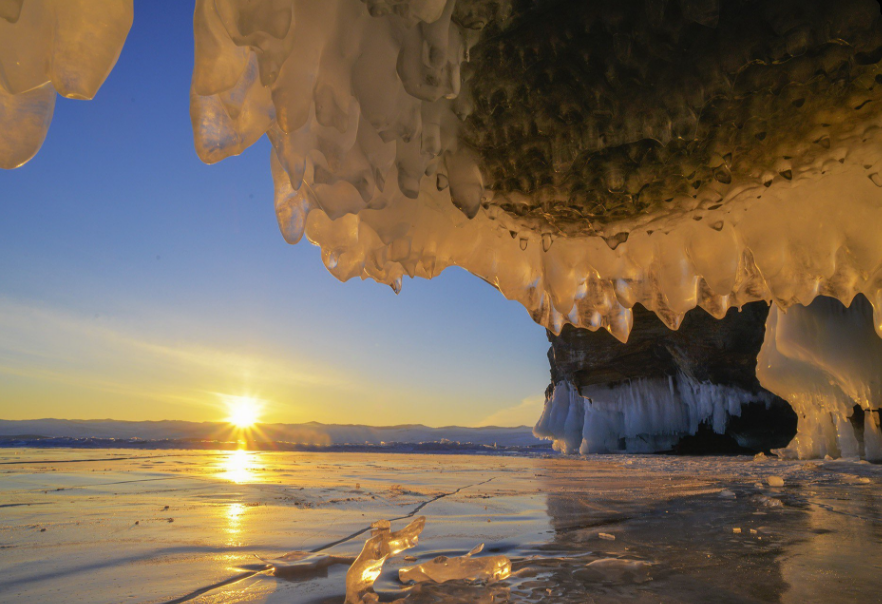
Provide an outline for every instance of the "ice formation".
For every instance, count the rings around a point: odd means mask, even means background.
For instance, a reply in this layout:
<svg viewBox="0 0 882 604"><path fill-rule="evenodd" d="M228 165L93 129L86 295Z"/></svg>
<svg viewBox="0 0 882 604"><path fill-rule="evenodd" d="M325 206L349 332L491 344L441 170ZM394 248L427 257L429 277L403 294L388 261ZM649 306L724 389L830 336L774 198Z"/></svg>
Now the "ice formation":
<svg viewBox="0 0 882 604"><path fill-rule="evenodd" d="M426 518L422 516L414 520L401 530L392 532L390 522L381 520L372 524L373 531L372 536L365 543L361 552L346 573L346 593L345 604L363 604L376 603L378 599L372 588L374 583L379 576L386 561L390 557L415 546L425 525Z"/></svg>
<svg viewBox="0 0 882 604"><path fill-rule="evenodd" d="M133 21L133 0L1 0L0 5L0 146L0 168L11 169L21 166L32 158L42 145L52 119L57 93L67 98L88 100L93 98L117 61Z"/></svg>
<svg viewBox="0 0 882 604"><path fill-rule="evenodd" d="M426 582L443 583L449 581L461 580L491 582L507 578L511 573L511 562L509 558L503 555L488 556L479 558L471 557L483 550L483 543L461 557L439 556L427 562L411 567L404 567L399 570L399 578L401 582L410 582L419 583Z"/></svg>
<svg viewBox="0 0 882 604"><path fill-rule="evenodd" d="M609 331L624 341L631 327L631 308L638 302L657 313L672 329L697 304L715 316L751 300L772 300L784 308L825 293L847 302L859 291L876 300L882 244L869 225L880 224L882 185L882 30L879 7L873 0L748 2L743 0L621 0L600 2L508 0L199 0L195 14L196 54L191 107L197 151L209 163L239 153L266 133L271 140L278 220L285 238L294 244L304 235L322 248L325 265L338 279L371 278L399 290L404 276L434 277L447 266L462 266L524 305L536 320L556 332L566 323Z"/></svg>
<svg viewBox="0 0 882 604"><path fill-rule="evenodd" d="M373 585L379 576L386 561L401 552L417 545L419 536L425 526L426 517L418 517L404 528L392 533L389 521L381 520L372 524L372 537L366 541L362 551L352 564L346 575L346 593L345 604L371 604L379 601L379 597L373 590ZM483 543L463 556L451 558L440 556L423 564L399 569L399 578L402 583L443 583L449 581L474 581L488 583L507 578L511 573L511 561L504 555L475 558L471 557L483 550ZM324 564L323 569L344 559L337 557L331 557L334 561ZM406 597L394 601L398 603L406 601Z"/></svg>
<svg viewBox="0 0 882 604"><path fill-rule="evenodd" d="M631 329L631 307L640 302L675 329L686 311L699 305L715 316L751 300L775 301L782 309L824 293L847 303L860 291L872 301L881 327L882 245L870 227L882 219L882 20L875 0L604 0L595 2L524 0L197 0L194 19L196 57L191 90L191 114L197 153L208 163L240 153L266 133L273 145L271 161L280 229L292 244L305 235L322 248L324 264L339 279L371 278L400 290L404 276L433 277L448 266L462 266L525 306L535 320L557 332L564 323L609 331L624 341ZM116 60L132 20L132 0L4 0L0 7L0 165L14 168L33 156L45 136L57 91L70 98L92 98Z"/></svg>
<svg viewBox="0 0 882 604"><path fill-rule="evenodd" d="M578 390L566 381L560 382L550 391L542 414L534 430L536 436L551 439L555 449L564 453L653 452L669 450L684 436L696 434L701 423L708 423L717 434L724 434L729 419L740 415L743 404L757 401L769 403L771 399L765 394L754 394L741 389L700 382L682 374L674 377L639 380L611 387L594 386Z"/></svg>
<svg viewBox="0 0 882 604"><path fill-rule="evenodd" d="M773 308L769 316L766 337L758 359L757 374L763 386L783 397L793 406L798 416L798 432L791 444L781 454L802 458L831 456L856 457L882 461L882 435L879 410L882 406L882 339L877 337L873 328L873 307L861 295L847 308L835 300L820 297L807 307L799 306L791 308L785 313Z"/></svg>
<svg viewBox="0 0 882 604"><path fill-rule="evenodd" d="M629 341L623 344L604 331L593 332L567 326L558 334L548 333L551 382L546 392L545 408L534 434L555 441L559 451L585 453L619 451L647 452L672 450L711 453L758 451L786 446L796 431L796 416L785 401L762 387L756 376L757 357L762 346L770 306L757 301L731 310L720 320L697 308L688 312L677 331L669 330L655 314L637 305L633 310L634 326Z"/></svg>

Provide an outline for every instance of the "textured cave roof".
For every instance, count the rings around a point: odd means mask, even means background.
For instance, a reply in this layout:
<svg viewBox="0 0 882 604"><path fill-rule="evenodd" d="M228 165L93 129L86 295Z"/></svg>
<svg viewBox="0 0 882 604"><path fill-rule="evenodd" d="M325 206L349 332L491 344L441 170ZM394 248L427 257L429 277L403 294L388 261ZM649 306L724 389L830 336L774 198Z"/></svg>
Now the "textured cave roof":
<svg viewBox="0 0 882 604"><path fill-rule="evenodd" d="M794 164L810 162L815 152L830 148L831 137L880 109L882 79L874 69L882 57L882 32L879 5L876 1L761 0L618 0L605 2L516 0L504 8L499 2L457 3L483 15L485 27L463 71L468 94L460 95L465 124L459 137L479 155L485 186L496 194L485 206L496 206L535 228L550 226L561 234L613 234L634 224L695 208L702 193L715 192L722 198L734 183L760 179L766 186L792 178Z"/></svg>

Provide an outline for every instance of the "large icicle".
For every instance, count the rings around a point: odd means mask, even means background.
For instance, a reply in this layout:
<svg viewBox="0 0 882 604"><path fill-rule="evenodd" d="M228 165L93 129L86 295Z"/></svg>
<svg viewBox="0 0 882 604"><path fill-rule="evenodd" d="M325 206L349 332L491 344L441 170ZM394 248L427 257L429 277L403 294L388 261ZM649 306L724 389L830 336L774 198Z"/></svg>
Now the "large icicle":
<svg viewBox="0 0 882 604"><path fill-rule="evenodd" d="M716 434L723 434L731 417L740 416L743 404L754 402L771 403L771 397L766 393L751 393L738 388L699 382L682 374L677 376L637 380L611 387L592 386L579 391L566 381L558 382L548 394L542 415L534 429L535 436L552 440L554 448L564 453L653 452L669 450L684 436L697 434L700 424L708 424Z"/></svg>
<svg viewBox="0 0 882 604"><path fill-rule="evenodd" d="M35 155L43 143L53 116L56 92L67 98L88 100L93 98L117 61L133 21L133 0L5 0L0 3L0 168L11 169L23 165Z"/></svg>
<svg viewBox="0 0 882 604"><path fill-rule="evenodd" d="M872 305L861 295L847 308L837 301L829 298L818 298L808 306L793 306L785 313L773 307L769 315L765 340L758 359L757 374L764 387L784 398L793 406L798 416L798 432L793 441L781 454L802 458L823 457L862 457L872 460L882 460L882 436L879 410L882 405L882 340L875 335Z"/></svg>

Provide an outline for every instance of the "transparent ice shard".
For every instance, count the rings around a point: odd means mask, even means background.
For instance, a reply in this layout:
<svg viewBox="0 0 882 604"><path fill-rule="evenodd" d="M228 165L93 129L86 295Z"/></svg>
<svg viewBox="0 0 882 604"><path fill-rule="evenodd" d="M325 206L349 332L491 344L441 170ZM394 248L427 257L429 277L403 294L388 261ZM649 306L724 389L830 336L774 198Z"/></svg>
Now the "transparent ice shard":
<svg viewBox="0 0 882 604"><path fill-rule="evenodd" d="M399 570L399 580L405 583L410 582L418 583L427 582L441 583L458 580L492 582L507 578L511 573L511 560L503 555L490 556L475 558L471 557L481 552L483 548L482 544L463 556L450 558L445 556L439 556L427 562L411 567L404 567Z"/></svg>
<svg viewBox="0 0 882 604"><path fill-rule="evenodd" d="M377 601L377 596L372 590L372 586L381 573L384 564L388 558L417 545L419 536L425 525L426 518L421 515L399 531L391 531L390 522L381 520L372 524L372 537L366 541L361 552L355 560L346 575L346 604L364 604Z"/></svg>

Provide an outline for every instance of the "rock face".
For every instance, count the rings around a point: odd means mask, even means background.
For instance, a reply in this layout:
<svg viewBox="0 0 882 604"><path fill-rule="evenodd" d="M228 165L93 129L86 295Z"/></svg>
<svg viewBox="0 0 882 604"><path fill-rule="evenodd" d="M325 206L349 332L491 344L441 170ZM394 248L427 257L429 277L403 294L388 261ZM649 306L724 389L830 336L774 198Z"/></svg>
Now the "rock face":
<svg viewBox="0 0 882 604"><path fill-rule="evenodd" d="M595 332L566 326L558 337L548 332L552 383L546 392L546 410L536 429L537 435L553 439L562 451L602 452L619 450L636 451L674 451L684 453L729 453L766 450L786 446L796 432L796 416L787 402L761 387L756 375L756 360L763 343L769 307L763 303L746 304L741 311L732 308L721 321L698 308L688 313L678 331L669 330L653 313L637 305L634 309L634 326L629 341L623 344L602 329Z"/></svg>
<svg viewBox="0 0 882 604"><path fill-rule="evenodd" d="M633 308L634 326L627 343L621 343L604 330L592 331L565 326L559 337L548 331L552 383L566 380L580 389L596 385L612 386L635 379L668 377L683 374L699 381L737 386L751 392L763 390L756 376L756 358L762 346L769 307L762 302L745 305L741 311L730 309L723 320L716 320L700 308L687 313L679 330L673 332L661 322L655 314L638 305Z"/></svg>

